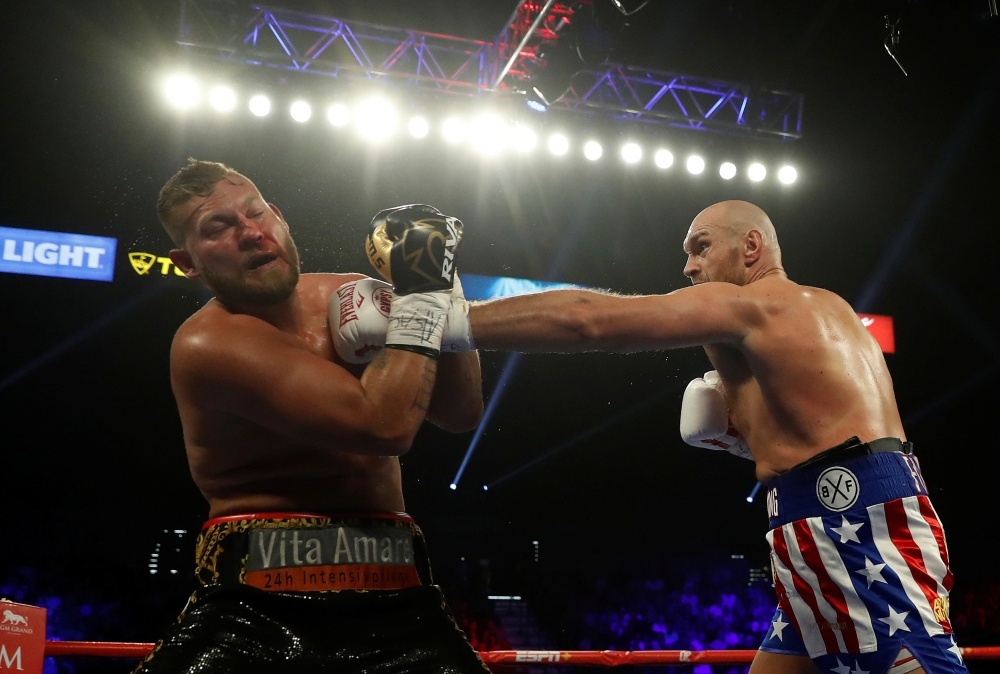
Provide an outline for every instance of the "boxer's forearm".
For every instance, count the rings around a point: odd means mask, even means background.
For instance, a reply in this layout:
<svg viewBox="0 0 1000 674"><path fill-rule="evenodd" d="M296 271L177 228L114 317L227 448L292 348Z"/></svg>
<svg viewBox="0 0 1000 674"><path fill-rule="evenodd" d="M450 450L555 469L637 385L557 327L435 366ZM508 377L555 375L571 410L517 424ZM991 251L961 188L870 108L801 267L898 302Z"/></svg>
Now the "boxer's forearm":
<svg viewBox="0 0 1000 674"><path fill-rule="evenodd" d="M470 310L470 322L476 347L485 350L533 352L569 352L601 350L604 341L597 332L595 319L603 302L608 296L588 291L565 290L547 292L492 301L473 305Z"/></svg>
<svg viewBox="0 0 1000 674"><path fill-rule="evenodd" d="M482 417L484 408L479 357L477 351L466 353L446 353L441 355L438 365L436 382L427 416L427 420L450 432L464 432L476 428Z"/></svg>
<svg viewBox="0 0 1000 674"><path fill-rule="evenodd" d="M628 352L669 349L705 344L738 342L746 332L746 310L738 287L731 284L717 283L688 288L666 295L644 296L621 296L583 290L560 290L497 300L473 306L470 312L470 323L476 346L481 349L532 352L572 352L595 351Z"/></svg>

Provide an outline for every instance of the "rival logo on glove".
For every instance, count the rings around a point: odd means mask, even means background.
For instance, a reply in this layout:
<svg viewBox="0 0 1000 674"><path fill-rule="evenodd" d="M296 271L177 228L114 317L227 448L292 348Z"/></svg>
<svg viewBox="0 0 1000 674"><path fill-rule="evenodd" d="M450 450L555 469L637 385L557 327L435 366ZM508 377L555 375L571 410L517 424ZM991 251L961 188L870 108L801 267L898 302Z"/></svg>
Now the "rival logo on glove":
<svg viewBox="0 0 1000 674"><path fill-rule="evenodd" d="M449 237L445 243L445 248L444 252L445 258L442 263L442 268L441 277L446 281L452 283L452 274L454 263L454 251L457 246L459 239L459 235L455 223L462 227L462 223L455 218L449 216L445 216L445 221ZM430 254L429 243L428 245L428 251Z"/></svg>

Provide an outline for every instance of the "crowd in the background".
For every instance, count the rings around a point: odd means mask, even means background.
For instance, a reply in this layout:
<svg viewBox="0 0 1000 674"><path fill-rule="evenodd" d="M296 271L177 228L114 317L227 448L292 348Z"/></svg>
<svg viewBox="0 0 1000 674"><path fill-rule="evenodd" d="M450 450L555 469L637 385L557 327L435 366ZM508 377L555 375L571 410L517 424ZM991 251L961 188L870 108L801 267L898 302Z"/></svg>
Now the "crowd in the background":
<svg viewBox="0 0 1000 674"><path fill-rule="evenodd" d="M583 650L693 650L756 649L767 632L775 606L773 589L766 582L749 585L745 570L722 568L688 574L684 581L671 587L659 578L613 583L596 578L590 596L578 597L579 610L574 612L575 632L579 639L577 647ZM683 670L695 674L736 674L746 671L749 667L700 665Z"/></svg>
<svg viewBox="0 0 1000 674"><path fill-rule="evenodd" d="M585 650L711 650L756 648L767 631L775 606L773 588L763 583L750 588L745 577L736 578L731 570L719 569L711 572L691 574L680 589L666 587L664 581L657 579L631 582L627 585L614 587L600 581L596 582L590 608L580 612L584 635L578 647Z"/></svg>

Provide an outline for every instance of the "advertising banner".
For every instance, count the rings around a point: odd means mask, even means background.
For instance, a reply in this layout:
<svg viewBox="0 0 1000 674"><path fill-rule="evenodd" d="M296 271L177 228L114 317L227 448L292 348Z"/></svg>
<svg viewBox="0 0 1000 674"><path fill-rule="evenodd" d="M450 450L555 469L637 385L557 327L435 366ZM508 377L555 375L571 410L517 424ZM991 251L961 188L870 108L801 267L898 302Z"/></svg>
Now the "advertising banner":
<svg viewBox="0 0 1000 674"><path fill-rule="evenodd" d="M42 674L44 661L46 626L46 610L42 608L0 600L0 656L0 673L15 672L26 674Z"/></svg>
<svg viewBox="0 0 1000 674"><path fill-rule="evenodd" d="M113 281L117 240L113 238L37 230L0 227L0 272L90 280Z"/></svg>

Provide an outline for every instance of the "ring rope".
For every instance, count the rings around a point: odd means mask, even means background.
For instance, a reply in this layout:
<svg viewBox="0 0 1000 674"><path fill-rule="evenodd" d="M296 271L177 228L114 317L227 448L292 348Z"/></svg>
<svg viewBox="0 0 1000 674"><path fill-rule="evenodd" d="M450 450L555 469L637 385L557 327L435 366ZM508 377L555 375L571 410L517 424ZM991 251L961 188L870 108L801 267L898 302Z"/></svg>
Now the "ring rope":
<svg viewBox="0 0 1000 674"><path fill-rule="evenodd" d="M688 664L750 664L757 650L708 650L702 651L668 650L652 651L487 651L478 653L487 664L509 664L601 666L640 665L646 666ZM155 645L151 643L65 641L46 641L45 653L46 657L59 656L86 656L140 658L148 654ZM963 658L980 660L1000 659L1000 646L983 647L961 647Z"/></svg>

